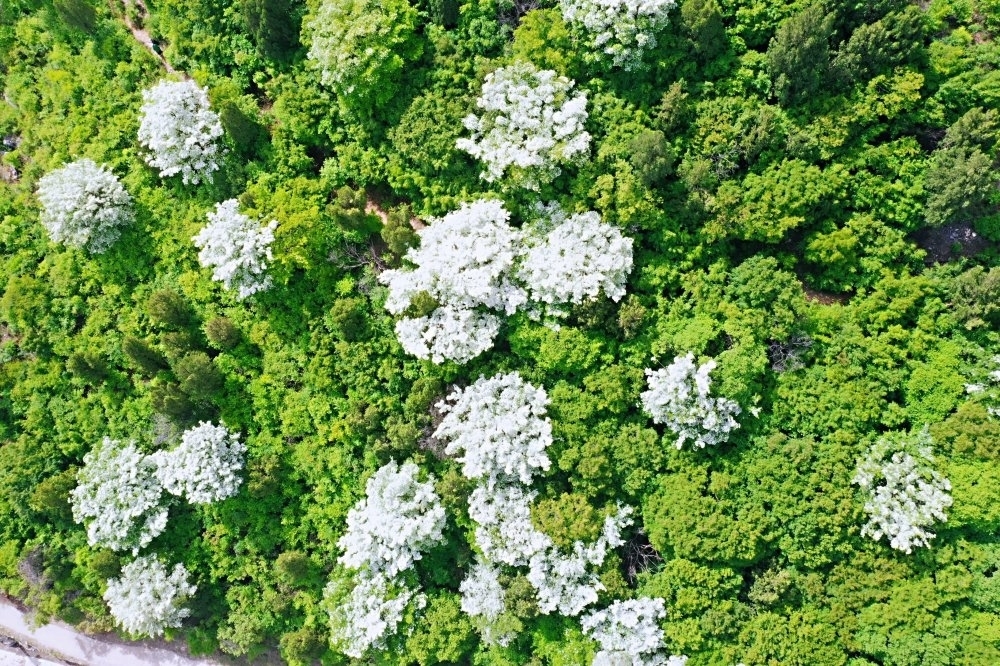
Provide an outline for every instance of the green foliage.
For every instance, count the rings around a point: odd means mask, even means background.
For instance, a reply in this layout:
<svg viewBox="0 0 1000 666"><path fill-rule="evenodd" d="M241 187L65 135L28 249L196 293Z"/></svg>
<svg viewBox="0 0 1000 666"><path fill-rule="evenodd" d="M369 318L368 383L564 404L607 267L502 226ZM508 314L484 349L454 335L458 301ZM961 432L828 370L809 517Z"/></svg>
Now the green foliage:
<svg viewBox="0 0 1000 666"><path fill-rule="evenodd" d="M287 60L299 49L298 38L301 20L299 3L294 0L241 0L240 7L244 24L259 54L263 57L279 61Z"/></svg>
<svg viewBox="0 0 1000 666"><path fill-rule="evenodd" d="M590 543L596 540L600 535L600 530L603 523L603 515L589 504L586 496L578 494L563 494L557 497L537 500L531 507L532 521L537 529L551 538L556 545L566 550L572 550L572 546L575 541Z"/></svg>
<svg viewBox="0 0 1000 666"><path fill-rule="evenodd" d="M146 313L150 320L159 325L168 328L182 328L190 321L190 311L182 296L175 291L168 289L163 289L151 294L146 303Z"/></svg>
<svg viewBox="0 0 1000 666"><path fill-rule="evenodd" d="M672 172L676 158L663 133L657 130L647 130L635 136L629 144L630 160L636 175L645 187L652 187Z"/></svg>
<svg viewBox="0 0 1000 666"><path fill-rule="evenodd" d="M531 62L541 69L553 70L562 75L571 76L580 67L576 61L577 57L570 31L558 9L539 8L528 12L522 17L514 34L511 49L513 58Z"/></svg>
<svg viewBox="0 0 1000 666"><path fill-rule="evenodd" d="M122 352L133 366L148 376L152 376L168 367L166 358L147 342L137 337L127 336L122 340Z"/></svg>
<svg viewBox="0 0 1000 666"><path fill-rule="evenodd" d="M774 94L783 105L789 105L819 92L825 84L830 67L830 57L829 40L834 26L835 16L827 12L822 3L815 3L783 21L767 50L768 72L772 82Z"/></svg>
<svg viewBox="0 0 1000 666"><path fill-rule="evenodd" d="M711 60L726 49L727 38L720 8L716 0L685 0L681 3L680 12L682 21L684 26L691 38L695 50L704 60Z"/></svg>
<svg viewBox="0 0 1000 666"><path fill-rule="evenodd" d="M221 316L217 316L207 321L204 328L205 335L209 343L215 347L223 351L231 350L239 344L242 339L242 334L238 327L228 318Z"/></svg>
<svg viewBox="0 0 1000 666"><path fill-rule="evenodd" d="M223 384L223 376L204 352L195 351L182 356L173 364L172 369L178 380L180 389L196 402L204 402L212 400L221 389Z"/></svg>
<svg viewBox="0 0 1000 666"><path fill-rule="evenodd" d="M635 507L636 524L598 573L605 588L598 607L616 598L657 595L666 599L665 639L671 653L690 655L689 664L1000 664L997 632L1000 424L989 383L999 352L996 255L998 130L997 1L936 0L918 8L898 0L846 3L684 0L647 58L656 65L639 74L610 73L579 50L554 2L340 1L342 78L326 85L306 51L320 25L320 2L291 0L159 0L129 15L148 29L172 67L206 85L226 128L228 158L217 182L191 189L154 178L134 143L142 91L166 75L161 63L124 28L119 7L82 0L0 2L0 466L0 590L91 631L114 629L100 592L124 561L108 551L90 549L66 502L83 457L104 436L136 441L146 452L166 448L199 419L225 422L249 447L240 494L211 508L173 505L167 530L148 548L194 571L200 591L180 637L196 652L278 657L290 664L349 663L331 648L322 596L350 507L363 493L363 480L388 459L412 459L434 475L449 516L446 542L411 571L428 599L377 664L587 664L596 651L575 620L540 614L524 571L503 571L507 608L496 627L518 634L508 646L486 646L460 606L459 586L473 557L466 503L471 485L431 436L442 397L481 376L516 371L550 395L551 468L537 478L533 521L561 545L592 540L605 511L621 502ZM624 299L580 304L557 321L507 316L491 352L464 366L418 362L399 349L378 276L420 241L417 230L466 201L501 196L519 229L540 200L598 214L633 239L635 264ZM590 156L539 192L495 192L479 178L479 165L455 148L486 72L521 58L570 77L587 97ZM908 558L858 535L865 511L850 482L858 458L880 432L927 426L934 437L936 461L956 500L932 545ZM113 168L135 200L136 222L107 254L92 256L48 244L33 193L40 176L80 156ZM703 451L677 451L637 405L645 374L687 352L717 359L711 389L740 403L739 427L726 445ZM277 220L271 290L243 303L218 289L199 267L191 240L216 202L232 197L257 220ZM426 314L438 305L423 293L408 314Z"/></svg>

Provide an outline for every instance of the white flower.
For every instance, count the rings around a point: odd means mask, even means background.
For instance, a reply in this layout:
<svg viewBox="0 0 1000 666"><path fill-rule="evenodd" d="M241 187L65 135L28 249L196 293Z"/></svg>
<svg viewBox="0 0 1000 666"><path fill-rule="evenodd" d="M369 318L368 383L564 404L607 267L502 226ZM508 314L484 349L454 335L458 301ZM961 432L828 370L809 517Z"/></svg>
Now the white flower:
<svg viewBox="0 0 1000 666"><path fill-rule="evenodd" d="M667 25L669 12L676 4L675 0L559 0L563 18L589 35L590 47L611 57L613 65L628 70L639 68L642 54L656 45L655 33Z"/></svg>
<svg viewBox="0 0 1000 666"><path fill-rule="evenodd" d="M121 227L131 222L133 218L130 196L112 172L88 159L82 159L71 163L44 176L38 182L38 197L42 205L41 222L54 242L83 248L92 253L102 253L119 238Z"/></svg>
<svg viewBox="0 0 1000 666"><path fill-rule="evenodd" d="M157 477L155 461L138 450L132 442L124 446L119 442L105 437L101 444L84 456L84 466L77 474L77 487L70 493L74 521L86 524L89 544L102 546L118 551L130 549L134 554L164 530L167 520L168 509L161 505L162 487Z"/></svg>
<svg viewBox="0 0 1000 666"><path fill-rule="evenodd" d="M538 189L540 183L553 179L561 173L558 164L580 158L588 151L591 136L583 129L587 117L585 93L570 97L573 82L551 70L538 70L531 63L520 61L510 66L500 68L486 76L477 104L482 116L470 115L463 122L473 137L459 139L455 145L485 163L486 169L480 176L490 182L501 179L512 170L516 170L523 186L532 189Z"/></svg>
<svg viewBox="0 0 1000 666"><path fill-rule="evenodd" d="M591 612L581 618L581 625L585 634L589 635L600 644L603 652L624 655L627 660L622 662L628 664L647 664L665 647L663 632L658 623L665 617L665 601L660 598L640 598L626 601L615 601L607 609Z"/></svg>
<svg viewBox="0 0 1000 666"><path fill-rule="evenodd" d="M140 144L147 149L146 160L150 166L159 169L162 178L180 173L184 182L197 184L203 179L211 181L213 172L219 168L217 161L220 151L218 139L223 135L223 129L218 115L210 109L207 93L192 80L179 82L163 81L143 93L144 103L142 107L138 137Z"/></svg>
<svg viewBox="0 0 1000 666"><path fill-rule="evenodd" d="M465 363L491 348L502 321L494 315L473 310L441 306L425 317L400 319L395 326L397 338L404 351L418 358L433 361L436 365L448 360L460 363Z"/></svg>
<svg viewBox="0 0 1000 666"><path fill-rule="evenodd" d="M196 587L188 582L188 573L183 564L177 563L170 574L156 555L141 556L123 567L120 578L108 581L104 598L117 624L128 633L146 635L154 637L161 635L164 629L170 627L180 627L183 619L191 612L182 606L185 600L196 592Z"/></svg>
<svg viewBox="0 0 1000 666"><path fill-rule="evenodd" d="M394 314L400 314L410 306L413 296L425 291L441 304L457 309L470 309L481 306L511 314L527 300L524 291L511 283L508 277L518 253L519 233L508 225L510 215L499 200L477 200L433 222L420 233L420 245L408 251L404 258L416 267L412 270L390 270L382 273L378 278L390 288L385 308Z"/></svg>
<svg viewBox="0 0 1000 666"><path fill-rule="evenodd" d="M545 550L537 552L530 558L528 580L536 589L539 611L546 614L556 611L565 616L576 616L587 606L597 601L599 591L605 589L598 579L594 569L602 565L610 549L622 545L621 530L632 523L630 507L620 505L616 513L606 518L601 534L592 545L576 540L572 545L570 553L564 553L552 544Z"/></svg>
<svg viewBox="0 0 1000 666"><path fill-rule="evenodd" d="M498 618L505 610L505 594L498 577L498 570L492 565L478 561L460 585L460 591L462 595L461 606L463 612L474 617L482 617L489 621Z"/></svg>
<svg viewBox="0 0 1000 666"><path fill-rule="evenodd" d="M216 205L216 211L207 213L209 222L192 240L200 250L198 258L201 266L213 269L213 280L222 282L226 289L236 290L238 299L243 299L255 293L268 289L271 285L270 277L265 274L267 262L272 259L271 246L274 240L274 231L278 224L276 220L263 227L238 211L238 203L234 198Z"/></svg>
<svg viewBox="0 0 1000 666"><path fill-rule="evenodd" d="M557 205L539 208L546 218L539 231L528 235L529 245L518 271L518 278L529 287L532 301L553 305L568 303L578 304L586 300L595 300L602 290L606 296L617 302L625 295L625 283L633 265L632 239L623 236L617 228L603 223L596 211L567 216Z"/></svg>
<svg viewBox="0 0 1000 666"><path fill-rule="evenodd" d="M426 603L426 597L422 594L380 574L364 570L354 577L331 580L324 592L324 606L329 614L332 644L342 653L354 658L361 658L368 650L385 648L385 638L395 633L408 607L422 608Z"/></svg>
<svg viewBox="0 0 1000 666"><path fill-rule="evenodd" d="M435 438L450 440L445 452L450 455L462 454L457 458L463 465L463 474L469 479L483 479L488 489L501 481L518 481L529 484L534 473L549 468L550 462L544 450L552 443L551 424L545 415L548 399L545 391L528 384L516 373L497 375L489 379L482 377L469 387L456 390L436 406L446 415L434 433Z"/></svg>
<svg viewBox="0 0 1000 666"><path fill-rule="evenodd" d="M709 375L716 365L713 359L699 367L695 366L693 354L689 353L684 356L678 357L666 368L655 371L646 370L649 389L640 395L641 402L646 413L652 417L654 423L664 424L677 435L676 447L680 449L687 440L691 440L694 447L703 448L707 445L716 445L727 440L729 432L739 427L734 417L740 414L740 407L737 403L726 398L712 398L709 393L711 381Z"/></svg>
<svg viewBox="0 0 1000 666"><path fill-rule="evenodd" d="M366 483L366 497L358 502L348 513L347 530L338 542L338 546L345 550L339 561L350 568L367 570L391 578L408 569L421 557L421 552L443 541L443 534L446 518L438 496L434 491L432 481L422 482L417 481L418 467L409 461L401 466L392 461L379 469Z"/></svg>
<svg viewBox="0 0 1000 666"><path fill-rule="evenodd" d="M157 475L165 489L172 494L185 497L191 503L213 503L236 495L241 481L238 472L243 466L243 457L246 450L237 433L230 433L224 425L216 426L207 422L202 422L197 426L187 430L182 435L180 445L174 449L153 454L157 464Z"/></svg>
<svg viewBox="0 0 1000 666"><path fill-rule="evenodd" d="M926 427L913 437L887 436L879 439L859 463L852 483L859 485L867 497L865 509L870 521L862 528L862 534L878 540L887 535L892 547L909 554L913 547L926 547L935 535L927 529L937 521L947 521L945 511L952 503L950 482L931 467L934 459L931 453L933 442Z"/></svg>
<svg viewBox="0 0 1000 666"><path fill-rule="evenodd" d="M475 532L476 542L487 562L500 563L516 566L527 564L531 557L551 547L552 543L550 538L536 529L531 521L530 505L537 493L527 491L519 485L501 486L490 489L480 485L473 490L469 498L469 516L477 525Z"/></svg>

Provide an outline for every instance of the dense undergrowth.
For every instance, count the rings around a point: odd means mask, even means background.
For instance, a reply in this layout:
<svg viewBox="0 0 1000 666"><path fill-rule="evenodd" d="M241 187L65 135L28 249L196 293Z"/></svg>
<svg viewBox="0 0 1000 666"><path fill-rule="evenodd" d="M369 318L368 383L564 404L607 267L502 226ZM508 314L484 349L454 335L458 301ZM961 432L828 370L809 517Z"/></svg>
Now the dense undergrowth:
<svg viewBox="0 0 1000 666"><path fill-rule="evenodd" d="M101 595L131 557L90 546L67 501L85 454L108 436L154 452L203 419L241 433L248 452L239 495L211 505L173 504L166 529L146 548L168 563L183 562L198 588L179 636L196 651L255 656L276 648L288 663L348 663L331 648L322 597L351 505L364 495L365 479L386 462L411 460L432 474L448 517L444 540L414 565L428 604L376 663L584 664L597 650L575 619L541 614L524 578L508 581L508 603L521 629L509 647L486 646L460 608L458 586L473 562L467 504L472 485L431 434L442 416L433 406L457 386L512 370L549 393L553 440L532 518L554 541L593 540L596 521L618 502L635 507L635 525L601 567L602 598L663 597L666 647L701 665L915 666L1000 664L1000 422L992 413L994 356L1000 353L997 162L1000 131L1000 5L995 0L847 1L684 0L638 70L614 69L574 38L553 2L413 0L413 37L393 43L404 63L367 88L327 87L307 55L310 34L299 32L319 3L290 0L158 0L128 13L147 27L170 63L205 87L225 129L226 152L213 182L190 186L147 167L136 139L143 92L166 75L157 59L128 33L117 2L13 0L0 6L0 135L3 139L0 199L0 589L90 631L114 626ZM634 239L634 265L623 300L577 304L557 328L520 313L505 320L493 348L465 365L419 361L402 352L377 277L416 241L409 218L431 219L482 196L502 199L518 220L539 198L578 212L593 210ZM481 165L455 146L487 73L521 58L570 78L588 97L590 156L534 193L480 180ZM953 502L929 546L906 555L862 534L865 500L853 480L857 463L885 432L918 432L927 425L937 471L950 480ZM48 241L34 191L41 176L80 157L110 166L134 199L134 219L105 254L93 255ZM688 353L717 360L712 390L742 405L739 427L719 446L683 451L639 407L647 369ZM192 241L217 203L233 198L255 219L275 221L271 288L242 302L211 280Z"/></svg>

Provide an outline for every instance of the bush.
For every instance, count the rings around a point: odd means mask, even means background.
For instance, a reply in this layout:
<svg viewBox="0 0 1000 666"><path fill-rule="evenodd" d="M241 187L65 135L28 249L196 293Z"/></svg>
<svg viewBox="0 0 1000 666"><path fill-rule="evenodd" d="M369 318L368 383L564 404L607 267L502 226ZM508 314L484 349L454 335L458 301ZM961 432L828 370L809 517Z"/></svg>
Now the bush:
<svg viewBox="0 0 1000 666"><path fill-rule="evenodd" d="M224 381L222 374L213 364L211 360L205 352L195 351L184 356L174 364L173 370L179 382L180 389L196 402L207 402L213 399L222 388Z"/></svg>
<svg viewBox="0 0 1000 666"><path fill-rule="evenodd" d="M205 326L205 334L210 344L223 351L227 351L232 349L239 344L242 338L241 332L231 320L225 317L219 316L208 321Z"/></svg>

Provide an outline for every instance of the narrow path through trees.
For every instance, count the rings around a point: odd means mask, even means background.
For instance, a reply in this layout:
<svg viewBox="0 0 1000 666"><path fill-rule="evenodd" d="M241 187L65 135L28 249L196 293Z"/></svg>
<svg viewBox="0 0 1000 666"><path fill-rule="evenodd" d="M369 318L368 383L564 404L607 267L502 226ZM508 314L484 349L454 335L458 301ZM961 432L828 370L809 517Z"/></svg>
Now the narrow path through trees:
<svg viewBox="0 0 1000 666"><path fill-rule="evenodd" d="M141 43L151 54L159 60L168 73L178 73L163 56L155 45L148 30L136 26L129 16L128 10L133 3L143 17L148 16L148 10L143 0L122 0L125 10L122 17L125 24L135 39Z"/></svg>

